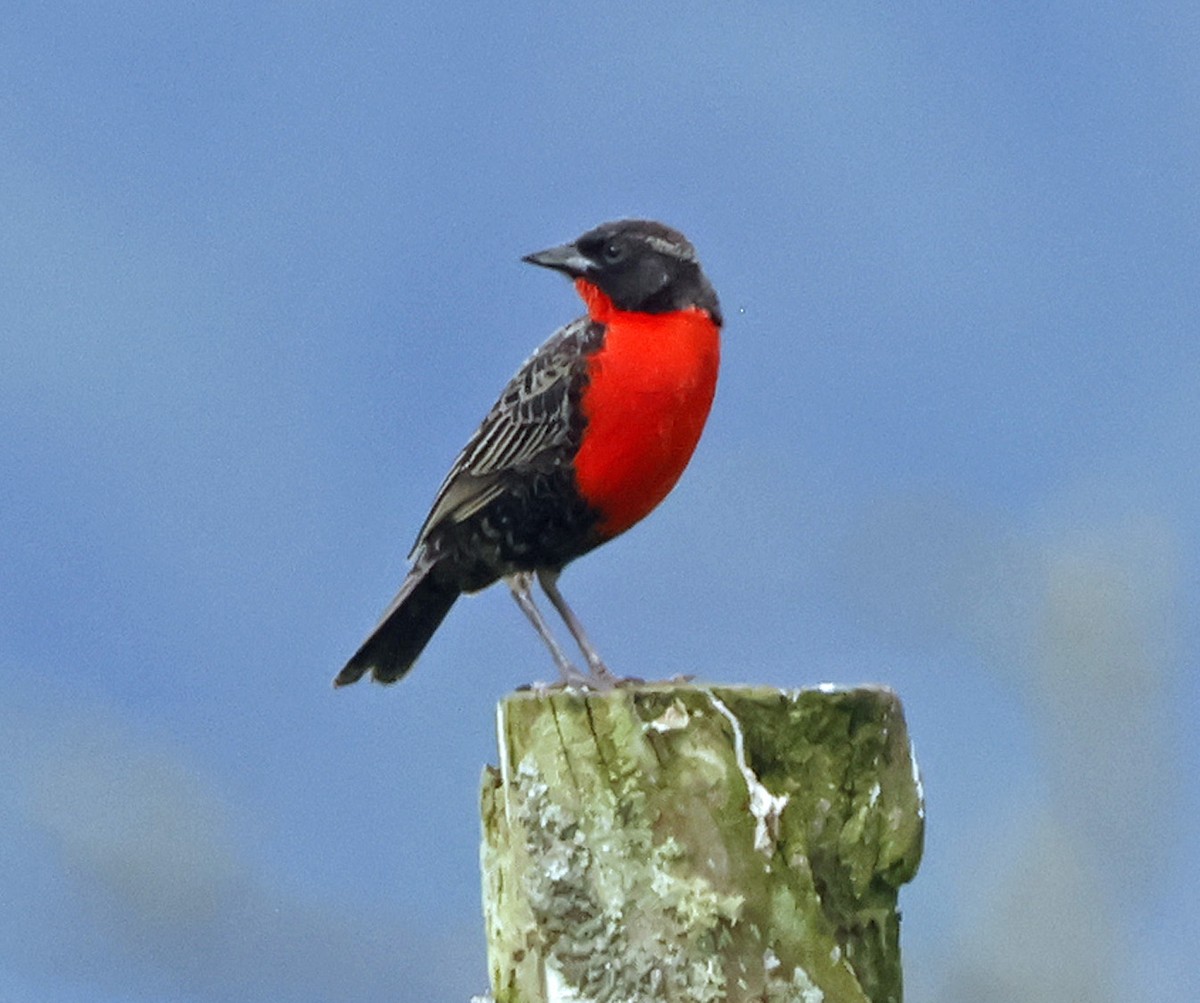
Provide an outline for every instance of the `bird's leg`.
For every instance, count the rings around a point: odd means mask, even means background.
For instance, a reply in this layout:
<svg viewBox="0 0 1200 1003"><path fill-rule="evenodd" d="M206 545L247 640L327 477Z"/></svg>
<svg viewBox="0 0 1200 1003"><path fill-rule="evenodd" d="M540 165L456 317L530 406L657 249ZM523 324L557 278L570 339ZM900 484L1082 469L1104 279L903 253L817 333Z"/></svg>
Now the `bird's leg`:
<svg viewBox="0 0 1200 1003"><path fill-rule="evenodd" d="M610 688L621 680L608 669L587 636L580 622L566 602L557 586L557 582L560 572L556 570L541 569L537 572L539 583L555 608L564 621L586 659L591 675L601 688Z"/></svg>
<svg viewBox="0 0 1200 1003"><path fill-rule="evenodd" d="M595 681L572 664L550 631L534 602L531 589L533 576L530 572L517 572L504 578L518 605L525 614L549 649L559 671L568 686L595 687Z"/></svg>

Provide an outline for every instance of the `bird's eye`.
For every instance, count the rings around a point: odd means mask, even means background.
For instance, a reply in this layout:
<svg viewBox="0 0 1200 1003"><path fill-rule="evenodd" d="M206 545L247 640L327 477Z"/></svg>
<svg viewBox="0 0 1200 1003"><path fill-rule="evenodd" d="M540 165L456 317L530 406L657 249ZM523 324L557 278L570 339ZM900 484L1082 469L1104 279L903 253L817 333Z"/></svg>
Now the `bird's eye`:
<svg viewBox="0 0 1200 1003"><path fill-rule="evenodd" d="M611 264L619 262L624 256L625 252L625 248L623 244L613 241L605 245L602 252L603 257L606 262Z"/></svg>

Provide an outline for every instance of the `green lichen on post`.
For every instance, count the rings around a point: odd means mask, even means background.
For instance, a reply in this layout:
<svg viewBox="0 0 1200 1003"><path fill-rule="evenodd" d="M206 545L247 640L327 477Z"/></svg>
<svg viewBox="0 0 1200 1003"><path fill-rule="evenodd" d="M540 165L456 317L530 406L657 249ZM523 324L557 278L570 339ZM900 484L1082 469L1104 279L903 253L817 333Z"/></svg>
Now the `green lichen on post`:
<svg viewBox="0 0 1200 1003"><path fill-rule="evenodd" d="M923 834L920 794L900 702L886 689L813 690L655 685L595 694L569 690L512 694L498 708L499 767L486 771L483 792L483 880L490 969L496 1003L568 1001L802 1001L806 1003L880 1003L901 1000L897 890L917 871Z"/></svg>

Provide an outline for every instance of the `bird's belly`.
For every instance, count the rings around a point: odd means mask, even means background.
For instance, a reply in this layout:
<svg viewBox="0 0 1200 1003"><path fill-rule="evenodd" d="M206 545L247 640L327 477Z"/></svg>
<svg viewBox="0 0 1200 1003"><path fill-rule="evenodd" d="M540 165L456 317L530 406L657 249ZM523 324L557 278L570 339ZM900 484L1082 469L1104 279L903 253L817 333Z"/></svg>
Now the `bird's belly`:
<svg viewBox="0 0 1200 1003"><path fill-rule="evenodd" d="M688 463L699 440L713 400L719 361L719 331L703 312L693 310L657 316L626 315L610 324L603 345L589 362L589 383L580 403L588 423L574 465L579 493L599 514L597 529L605 537L615 536L644 518L670 492Z"/></svg>

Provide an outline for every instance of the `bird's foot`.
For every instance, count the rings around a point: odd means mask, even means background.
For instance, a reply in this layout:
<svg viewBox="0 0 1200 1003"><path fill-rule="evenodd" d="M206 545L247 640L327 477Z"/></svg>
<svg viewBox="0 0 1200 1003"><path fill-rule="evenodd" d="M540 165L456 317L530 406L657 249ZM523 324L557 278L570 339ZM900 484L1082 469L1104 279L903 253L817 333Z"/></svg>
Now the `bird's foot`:
<svg viewBox="0 0 1200 1003"><path fill-rule="evenodd" d="M619 676L612 672L599 660L589 660L588 685L598 691L609 691L621 685L627 681L624 677Z"/></svg>
<svg viewBox="0 0 1200 1003"><path fill-rule="evenodd" d="M580 690L601 691L611 689L615 684L586 673L568 664L567 668L559 666L562 678L553 682L537 681L517 687L520 692L548 693L569 690Z"/></svg>
<svg viewBox="0 0 1200 1003"><path fill-rule="evenodd" d="M601 689L606 687L598 684L597 679L590 674L578 669L571 665L559 667L563 678L561 684L564 688L577 689Z"/></svg>

